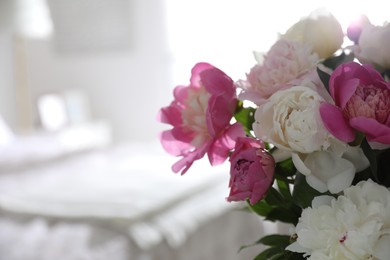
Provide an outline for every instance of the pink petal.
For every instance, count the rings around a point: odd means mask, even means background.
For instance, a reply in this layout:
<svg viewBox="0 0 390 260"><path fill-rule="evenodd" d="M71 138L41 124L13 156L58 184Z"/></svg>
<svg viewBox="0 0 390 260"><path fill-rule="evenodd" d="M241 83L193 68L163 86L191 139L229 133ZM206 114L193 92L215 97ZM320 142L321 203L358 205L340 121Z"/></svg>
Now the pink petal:
<svg viewBox="0 0 390 260"><path fill-rule="evenodd" d="M217 165L223 163L228 157L231 149L233 149L235 145L237 137L245 136L245 133L242 127L239 123L235 123L235 124L230 126L218 139L216 139L210 148L208 152L208 157L211 164L212 165Z"/></svg>
<svg viewBox="0 0 390 260"><path fill-rule="evenodd" d="M206 112L206 122L208 129L210 135L214 137L216 135L221 131L228 126L233 115L235 109L236 103L235 99L231 100L227 100L220 96L211 96L208 102L208 106Z"/></svg>
<svg viewBox="0 0 390 260"><path fill-rule="evenodd" d="M262 199L270 187L271 185L271 181L266 179L261 179L263 180L258 180L255 184L252 191L250 199L250 204L253 205L255 204Z"/></svg>
<svg viewBox="0 0 390 260"><path fill-rule="evenodd" d="M229 197L227 197L227 201L231 202L234 201L244 201L251 196L251 192L250 191L246 191L242 192L243 191L236 193L231 191L229 195Z"/></svg>
<svg viewBox="0 0 390 260"><path fill-rule="evenodd" d="M334 98L335 102L340 108L344 109L347 103L355 92L360 83L360 80L356 78L352 79L351 79L344 81L342 85L339 85L338 89L335 90Z"/></svg>
<svg viewBox="0 0 390 260"><path fill-rule="evenodd" d="M370 75L370 82L375 81L384 81L384 80L381 74L370 64L363 64L362 67L367 70L367 71Z"/></svg>
<svg viewBox="0 0 390 260"><path fill-rule="evenodd" d="M159 112L157 116L157 120L163 123L165 123L169 124L173 126L179 126L182 124L181 109L173 103L170 106L162 108Z"/></svg>
<svg viewBox="0 0 390 260"><path fill-rule="evenodd" d="M183 86L176 86L174 90L174 94L175 102L177 103L184 104L188 96L188 92L190 88L191 87Z"/></svg>
<svg viewBox="0 0 390 260"><path fill-rule="evenodd" d="M223 95L227 98L234 98L236 88L235 88L233 80L220 70L216 68L213 69L206 70L201 73L201 76L202 82L207 92L208 92L213 95Z"/></svg>
<svg viewBox="0 0 390 260"><path fill-rule="evenodd" d="M353 62L349 62L351 63L346 63L341 65L337 67L331 75L329 82L329 90L332 97L335 98L335 92L338 91L334 88L337 87L340 82L344 82L344 81L356 77L352 74L357 70L360 70L361 68L360 64Z"/></svg>
<svg viewBox="0 0 390 260"><path fill-rule="evenodd" d="M170 130L164 131L160 134L160 141L164 149L170 154L175 156L179 156L183 154L183 152L188 150L192 148L192 145L187 142L183 142L178 140L177 139L173 133L174 131L173 132L174 129Z"/></svg>
<svg viewBox="0 0 390 260"><path fill-rule="evenodd" d="M320 114L323 122L328 131L337 138L345 142L351 142L354 140L355 136L354 130L349 126L348 122L343 115L339 107L337 107L328 103L323 103L320 107Z"/></svg>
<svg viewBox="0 0 390 260"><path fill-rule="evenodd" d="M350 123L352 127L361 132L365 133L368 141L371 142L376 142L384 144L390 144L390 127L382 124L375 120L375 119L363 117L355 117L350 120Z"/></svg>
<svg viewBox="0 0 390 260"><path fill-rule="evenodd" d="M191 87L195 87L197 88L201 87L202 84L200 75L202 71L214 68L212 65L207 63L201 62L202 63L198 63L192 68L191 73L190 84L191 82Z"/></svg>
<svg viewBox="0 0 390 260"><path fill-rule="evenodd" d="M172 167L172 171L176 173L180 172L181 170L181 175L185 174L187 171L191 166L195 160L198 160L202 158L205 154L210 144L206 143L201 147L184 155L184 157L175 163Z"/></svg>

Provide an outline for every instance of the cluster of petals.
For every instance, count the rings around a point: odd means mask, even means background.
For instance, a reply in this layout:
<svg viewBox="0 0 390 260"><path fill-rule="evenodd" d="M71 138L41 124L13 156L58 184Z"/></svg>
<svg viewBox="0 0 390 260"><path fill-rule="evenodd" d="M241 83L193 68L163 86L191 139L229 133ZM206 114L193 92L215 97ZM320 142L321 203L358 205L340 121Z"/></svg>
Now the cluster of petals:
<svg viewBox="0 0 390 260"><path fill-rule="evenodd" d="M246 137L241 137L237 139L234 151L230 157L231 166L230 173L230 180L229 185L230 189L230 193L227 199L229 201L242 201L248 199L252 205L263 199L272 184L274 179L275 163L274 158L265 149L263 142L254 138Z"/></svg>
<svg viewBox="0 0 390 260"><path fill-rule="evenodd" d="M161 109L158 116L159 121L172 125L173 128L162 132L160 138L162 145L167 152L175 156L182 156L182 158L172 166L172 170L183 174L190 168L194 161L200 159L207 153L211 165L216 165L222 163L228 158L230 150L234 147L235 139L239 136L243 136L244 132L242 127L239 123L231 124L230 122L235 111L237 102L236 93L236 89L231 78L217 68L207 63L198 63L193 68L189 86L179 86L174 89L174 101L168 106Z"/></svg>
<svg viewBox="0 0 390 260"><path fill-rule="evenodd" d="M345 142L350 142L354 140L357 132L364 133L373 148L378 149L383 149L390 146L390 84L385 81L381 75L371 65L367 64L361 65L354 62L350 62L341 65L332 73L329 84L330 93L334 100L335 104L325 103L321 105L320 110L321 116L325 126L337 138Z"/></svg>
<svg viewBox="0 0 390 260"><path fill-rule="evenodd" d="M249 100L259 105L265 102L271 95L280 90L288 88L295 85L298 85L305 79L316 74L315 70L319 59L318 55L312 51L312 49L310 45L291 40L281 39L277 41L265 55L263 61L255 65L246 76L246 80L241 80L237 82L238 87L242 89L239 98L243 100Z"/></svg>
<svg viewBox="0 0 390 260"><path fill-rule="evenodd" d="M366 259L385 260L390 259L390 192L387 188L376 183L368 179L346 189L343 194L336 199L329 196L321 196L314 199L311 207L304 209L295 230L297 237L296 241L286 248L287 250L304 253L311 259L338 259L353 260Z"/></svg>

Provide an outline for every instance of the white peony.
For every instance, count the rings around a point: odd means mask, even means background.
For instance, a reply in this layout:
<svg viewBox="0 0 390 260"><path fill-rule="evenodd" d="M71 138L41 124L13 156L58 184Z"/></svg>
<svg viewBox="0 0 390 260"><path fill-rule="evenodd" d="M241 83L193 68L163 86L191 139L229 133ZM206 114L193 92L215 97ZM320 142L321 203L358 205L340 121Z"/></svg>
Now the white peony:
<svg viewBox="0 0 390 260"><path fill-rule="evenodd" d="M322 121L319 114L319 106L324 100L318 93L310 88L303 86L296 86L291 88L277 92L269 98L269 100L258 108L255 113L255 122L253 125L254 134L260 139L273 144L278 148L284 150L301 153L309 153L326 149L330 146L329 139L329 134L323 125Z"/></svg>
<svg viewBox="0 0 390 260"><path fill-rule="evenodd" d="M286 39L298 41L312 46L314 52L315 52L322 58L328 58L340 48L343 42L344 34L341 25L333 15L327 11L322 9L318 9L310 14L309 16L302 19L287 30L285 34L281 36L282 39Z"/></svg>
<svg viewBox="0 0 390 260"><path fill-rule="evenodd" d="M384 187L368 180L346 189L343 195L331 200L321 197L315 199L311 208L304 209L295 230L297 237L296 241L286 248L287 250L304 253L311 259L321 259L358 260L362 259L381 260L386 260L390 259L390 191Z"/></svg>
<svg viewBox="0 0 390 260"><path fill-rule="evenodd" d="M294 164L298 171L305 175L308 184L315 189L321 192L329 191L334 194L342 191L346 188L350 186L354 178L356 172L359 172L365 169L369 166L369 162L360 147L351 147L346 144L342 145L340 142L339 144L334 144L326 151L319 151L308 154L301 154L293 153L292 157Z"/></svg>

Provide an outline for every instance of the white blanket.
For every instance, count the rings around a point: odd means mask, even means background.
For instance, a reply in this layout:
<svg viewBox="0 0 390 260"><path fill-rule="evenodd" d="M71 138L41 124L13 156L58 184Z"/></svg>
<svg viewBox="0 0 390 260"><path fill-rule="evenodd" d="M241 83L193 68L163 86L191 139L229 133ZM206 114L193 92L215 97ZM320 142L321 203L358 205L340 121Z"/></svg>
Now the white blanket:
<svg viewBox="0 0 390 260"><path fill-rule="evenodd" d="M239 205L227 203L224 198L228 195L228 186L229 174L228 165L211 167L206 160L196 162L184 177L170 171L170 167L177 159L165 154L157 144L132 144L101 151L92 152L63 160L55 164L51 164L45 167L39 167L15 174L3 174L0 178L0 208L4 211L22 214L42 216L53 219L86 219L92 221L105 221L116 228L131 236L141 248L148 248L158 243L163 239L167 240L172 246L179 245L184 241L190 232L209 219L222 214Z"/></svg>

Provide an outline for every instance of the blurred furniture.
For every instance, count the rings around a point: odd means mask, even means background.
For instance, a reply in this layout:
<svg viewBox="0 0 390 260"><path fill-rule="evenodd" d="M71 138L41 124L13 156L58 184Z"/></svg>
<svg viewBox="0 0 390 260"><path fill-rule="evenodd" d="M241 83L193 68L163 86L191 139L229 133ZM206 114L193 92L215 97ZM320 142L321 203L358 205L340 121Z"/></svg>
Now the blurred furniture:
<svg viewBox="0 0 390 260"><path fill-rule="evenodd" d="M185 176L176 175L170 171L170 167L176 159L165 154L157 143L135 143L110 146L96 146L89 149L60 150L57 144L57 135L30 142L31 146L22 146L0 153L0 172L0 259L9 260L49 260L56 259L64 260L109 259L122 260L228 259L251 259L259 252L259 248L247 249L238 254L239 246L254 242L265 233L271 232L276 227L272 225L266 226L253 214L242 210L243 205L238 203L228 203L224 200L228 192L228 165L211 168L206 160L197 162ZM85 137L98 131L85 131ZM31 156L36 153L38 157L31 161ZM26 147L27 151L21 152Z"/></svg>

